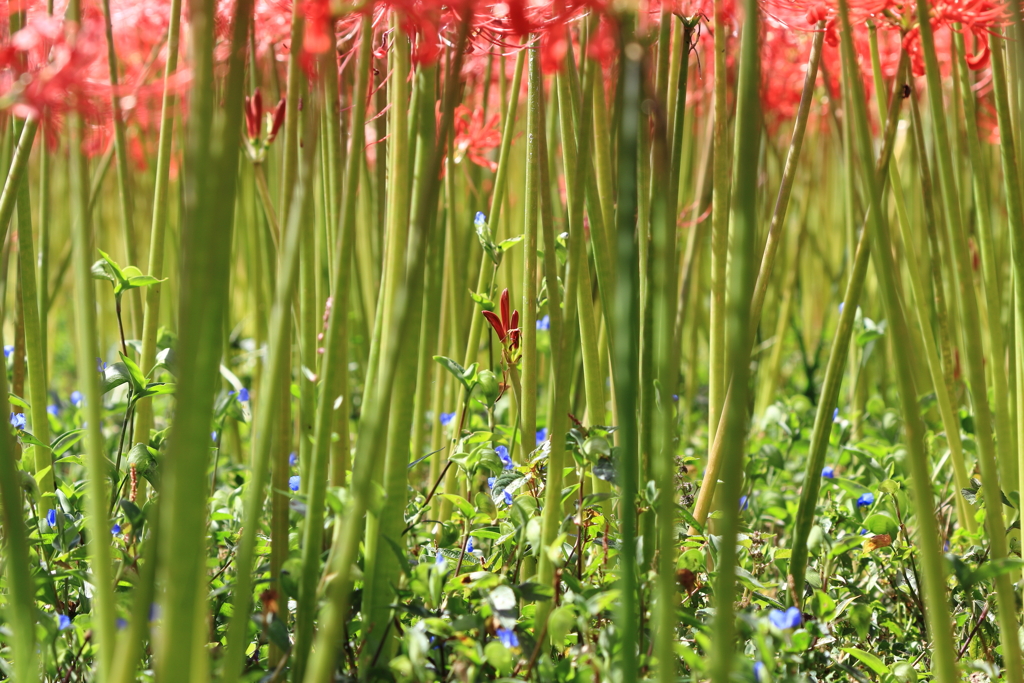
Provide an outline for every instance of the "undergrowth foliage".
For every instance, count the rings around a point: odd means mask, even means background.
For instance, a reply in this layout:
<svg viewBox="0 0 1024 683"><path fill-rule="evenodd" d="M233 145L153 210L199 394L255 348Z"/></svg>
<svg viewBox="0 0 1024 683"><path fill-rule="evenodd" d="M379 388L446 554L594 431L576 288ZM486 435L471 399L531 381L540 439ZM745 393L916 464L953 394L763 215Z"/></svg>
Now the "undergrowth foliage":
<svg viewBox="0 0 1024 683"><path fill-rule="evenodd" d="M337 0L73 0L0 2L0 342L0 411L10 422L0 435L0 677L17 681L549 682L1024 681L1020 515L1024 470L1024 195L1019 164L1024 86L1024 26L1019 3L760 0L341 2Z"/></svg>

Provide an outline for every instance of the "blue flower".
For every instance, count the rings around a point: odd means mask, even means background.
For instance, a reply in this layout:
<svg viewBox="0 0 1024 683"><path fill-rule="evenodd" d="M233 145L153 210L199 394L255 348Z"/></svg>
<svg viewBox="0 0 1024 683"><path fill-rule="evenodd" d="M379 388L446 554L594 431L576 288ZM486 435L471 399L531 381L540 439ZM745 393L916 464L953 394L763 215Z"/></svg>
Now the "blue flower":
<svg viewBox="0 0 1024 683"><path fill-rule="evenodd" d="M55 528L57 523L56 518L56 513L55 509L49 509L47 513L46 520L47 524L52 528Z"/></svg>
<svg viewBox="0 0 1024 683"><path fill-rule="evenodd" d="M834 411L833 416L833 422L837 422L839 419L839 410L837 407Z"/></svg>
<svg viewBox="0 0 1024 683"><path fill-rule="evenodd" d="M5 345L3 348L5 358L9 358L14 351L15 347L12 345Z"/></svg>
<svg viewBox="0 0 1024 683"><path fill-rule="evenodd" d="M513 503L513 498L510 492L506 491L503 492L505 504L511 506Z"/></svg>
<svg viewBox="0 0 1024 683"><path fill-rule="evenodd" d="M24 413L11 413L10 418L10 422L16 429L20 430L24 430L26 425L26 419Z"/></svg>
<svg viewBox="0 0 1024 683"><path fill-rule="evenodd" d="M753 670L756 683L763 683L766 679L766 668L762 661L758 661L754 663Z"/></svg>
<svg viewBox="0 0 1024 683"><path fill-rule="evenodd" d="M838 309L838 310L841 315L844 309L844 302L840 302Z"/></svg>
<svg viewBox="0 0 1024 683"><path fill-rule="evenodd" d="M437 549L435 557L435 565L443 570L447 568L447 561L444 555Z"/></svg>
<svg viewBox="0 0 1024 683"><path fill-rule="evenodd" d="M748 509L749 503L749 499L747 495L742 495L739 502L740 510L744 510Z"/></svg>
<svg viewBox="0 0 1024 683"><path fill-rule="evenodd" d="M538 447L546 441L548 436L548 431L546 427L539 429L536 433L536 444Z"/></svg>
<svg viewBox="0 0 1024 683"><path fill-rule="evenodd" d="M77 390L71 392L69 399L72 405L79 406L82 404L83 399L83 395Z"/></svg>
<svg viewBox="0 0 1024 683"><path fill-rule="evenodd" d="M71 627L71 620L68 616L63 614L58 614L58 630L62 631L66 630Z"/></svg>
<svg viewBox="0 0 1024 683"><path fill-rule="evenodd" d="M212 441L216 442L217 440L217 431L212 431L211 433L211 437Z"/></svg>
<svg viewBox="0 0 1024 683"><path fill-rule="evenodd" d="M97 357L97 368L98 372L103 373L107 367L107 364L101 358Z"/></svg>
<svg viewBox="0 0 1024 683"><path fill-rule="evenodd" d="M512 630L504 628L499 628L496 633L499 642L507 648L519 648L519 641L516 633Z"/></svg>
<svg viewBox="0 0 1024 683"><path fill-rule="evenodd" d="M493 489L494 485L496 481L496 477L488 477L487 480L488 485L489 489Z"/></svg>
<svg viewBox="0 0 1024 683"><path fill-rule="evenodd" d="M47 408L47 412L54 417L58 417L60 412L59 406L55 404L50 404Z"/></svg>
<svg viewBox="0 0 1024 683"><path fill-rule="evenodd" d="M294 492L298 491L300 487L300 476L294 475L289 477L288 484L290 490Z"/></svg>
<svg viewBox="0 0 1024 683"><path fill-rule="evenodd" d="M857 499L856 503L858 507L866 507L872 505L875 501L875 497L873 493L868 492L863 494Z"/></svg>
<svg viewBox="0 0 1024 683"><path fill-rule="evenodd" d="M242 402L247 402L250 400L250 396L249 392L247 388L243 387L238 392L238 400Z"/></svg>
<svg viewBox="0 0 1024 683"><path fill-rule="evenodd" d="M511 459L507 447L500 445L495 448L495 451L498 455L503 465L503 469L508 470L513 469L513 463Z"/></svg>
<svg viewBox="0 0 1024 683"><path fill-rule="evenodd" d="M447 412L442 412L439 419L441 426L447 426L451 423L455 416L455 412L445 413Z"/></svg>
<svg viewBox="0 0 1024 683"><path fill-rule="evenodd" d="M674 402L678 402L679 398L679 395L677 394L673 394L672 397L672 401Z"/></svg>
<svg viewBox="0 0 1024 683"><path fill-rule="evenodd" d="M860 531L860 535L865 536L869 534L869 531L866 529L861 529Z"/></svg>
<svg viewBox="0 0 1024 683"><path fill-rule="evenodd" d="M475 227L480 228L487 224L487 217L483 212L477 211L474 218L474 223Z"/></svg>
<svg viewBox="0 0 1024 683"><path fill-rule="evenodd" d="M834 466L827 466L823 468L821 475L824 478L829 479L833 479L835 476Z"/></svg>
<svg viewBox="0 0 1024 683"><path fill-rule="evenodd" d="M111 533L116 536L117 535L121 534L122 530L121 526L119 524L115 523L111 529Z"/></svg>
<svg viewBox="0 0 1024 683"><path fill-rule="evenodd" d="M118 618L115 623L118 630L123 630L127 628L128 624L127 620L123 618Z"/></svg>
<svg viewBox="0 0 1024 683"><path fill-rule="evenodd" d="M776 609L772 609L769 614L769 620L772 626L778 629L783 630L792 629L798 627L802 622L802 614L798 607L791 607L784 611Z"/></svg>
<svg viewBox="0 0 1024 683"><path fill-rule="evenodd" d="M536 320L536 329L539 331L548 331L550 328L550 320L549 315L546 314L542 317Z"/></svg>
<svg viewBox="0 0 1024 683"><path fill-rule="evenodd" d="M466 544L465 552L469 553L473 553L474 551L474 547L472 538L467 539L467 546Z"/></svg>
<svg viewBox="0 0 1024 683"><path fill-rule="evenodd" d="M298 464L298 456L295 452L291 452L289 456L288 462L290 467L296 467Z"/></svg>

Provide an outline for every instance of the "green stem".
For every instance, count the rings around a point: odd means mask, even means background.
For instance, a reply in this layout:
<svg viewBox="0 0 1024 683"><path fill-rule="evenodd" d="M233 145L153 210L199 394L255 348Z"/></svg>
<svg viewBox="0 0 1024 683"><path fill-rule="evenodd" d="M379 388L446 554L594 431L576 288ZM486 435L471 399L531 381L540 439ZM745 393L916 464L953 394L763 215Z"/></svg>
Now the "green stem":
<svg viewBox="0 0 1024 683"><path fill-rule="evenodd" d="M18 261L21 283L22 309L28 372L28 392L31 405L31 433L44 444L50 444L47 385L45 366L45 348L42 342L41 326L35 267L29 182L26 176L21 183L17 205L18 217ZM53 497L55 488L52 451L46 446L32 446L34 468L41 493L41 509L56 507Z"/></svg>
<svg viewBox="0 0 1024 683"><path fill-rule="evenodd" d="M156 664L157 680L170 680L181 674L203 683L207 666L197 666L202 644L194 637L197 620L203 617L199 599L205 604L207 586L199 580L206 559L206 497L196 493L205 490L209 449L197 445L208 443L221 357L234 211L241 124L246 33L253 7L250 0L240 0L235 7L231 25L231 47L225 86L219 93L214 87L214 3L210 0L195 0L189 8L194 89L191 93L186 165L197 172L185 193L185 216L181 229L181 271L178 344L179 372L175 418L169 438L161 494L161 566L158 575L165 592L160 601L165 610L163 639ZM93 538L104 538L110 531L105 517L96 517L104 536L94 531ZM88 451L102 457L101 451L90 446ZM90 423L99 426L99 419L89 418Z"/></svg>
<svg viewBox="0 0 1024 683"><path fill-rule="evenodd" d="M385 421L383 413L390 398L399 362L402 340L410 334L410 308L419 305L420 300L411 295L404 283L422 282L425 265L425 254L431 225L430 208L436 206L443 147L436 146L429 171L418 185L416 204L419 210L410 226L406 277L396 296L392 323L395 334L391 335L383 356L377 388L365 408L359 427L349 506L344 517L329 571L334 575L327 589L327 603L323 611L312 657L303 679L304 683L317 683L329 679L333 674L337 653L336 645L349 618L353 564L356 559L371 489L374 453L379 446ZM461 21L453 48L449 74L445 81L437 139L446 141L452 126L456 97L459 88L463 54L468 32L468 21Z"/></svg>
<svg viewBox="0 0 1024 683"><path fill-rule="evenodd" d="M846 0L839 0L839 12L842 25L843 80L849 89L852 108L851 114L858 154L861 158L862 182L870 206L868 225L876 261L876 268L891 336L891 346L896 362L897 385L902 406L918 528L918 544L923 572L923 591L932 646L932 671L939 683L951 683L958 680L949 604L946 594L946 569L935 512L928 456L924 443L925 427L921 418L911 361L908 355L910 337L895 279L896 269L892 254L886 214L882 209L880 184L864 163L871 158L872 149L864 93L853 45L853 32L849 19ZM926 10L918 4L924 43L925 25L931 30ZM941 90L930 88L934 103ZM990 424L985 424L981 429L990 429ZM1001 521L1001 515L990 515Z"/></svg>
<svg viewBox="0 0 1024 683"><path fill-rule="evenodd" d="M867 229L863 229L857 243L856 253L847 283L839 322L832 343L812 430L805 476L794 527L788 580L793 604L798 606L802 604L804 588L804 577L808 555L807 542L812 527L821 483L820 479L832 429L834 409L837 405L845 366L847 362L857 309L859 305L870 258L869 235ZM890 98L883 146L874 171L881 183L885 182L895 140L899 110L902 99L898 90L903 79L897 78L894 83L894 91ZM908 58L904 52L901 56L900 73L905 73Z"/></svg>
<svg viewBox="0 0 1024 683"><path fill-rule="evenodd" d="M117 57L114 44L110 4L110 0L102 0L107 47L107 57L111 89L114 136L114 146L116 158L117 181L121 215L121 224L127 261L134 266L137 262L137 252L135 244L134 209L129 182L130 171L128 167L124 118L122 114L118 81ZM138 334L143 323L142 293L129 291L127 295L131 315L133 335Z"/></svg>
<svg viewBox="0 0 1024 683"><path fill-rule="evenodd" d="M636 499L638 490L636 401L639 324L637 301L638 273L635 212L637 201L637 161L643 64L643 49L634 36L633 17L625 16L620 23L620 43L623 47L619 70L619 132L618 136L617 263L615 298L612 353L613 377L618 414L619 455L616 464L620 485L620 598L615 620L620 639L615 667L624 680L634 676L637 669L638 626L636 544Z"/></svg>
<svg viewBox="0 0 1024 683"><path fill-rule="evenodd" d="M8 606L5 612L5 617L11 628L13 643L13 656L15 680L22 681L38 680L39 664L35 643L36 621L35 583L32 574L30 550L20 483L21 473L17 464L16 445L7 428L0 430L0 509L5 537L5 572L8 585ZM0 372L0 415L9 413L7 372ZM100 476L101 482L105 481L105 477ZM42 507L37 510L42 515Z"/></svg>
<svg viewBox="0 0 1024 683"><path fill-rule="evenodd" d="M154 198L147 274L159 279L163 279L168 211L168 194L170 162L172 154L173 126L175 114L175 96L173 90L167 86L177 69L177 60L179 48L181 0L172 0L170 7L168 49L168 58L165 66L163 98L157 160L155 172ZM156 362L156 343L160 317L161 283L153 283L146 289L144 313L142 327L142 345L140 367L144 373L150 373ZM152 399L144 398L138 401L136 408L136 430L142 443L148 443L150 431L153 425L153 410Z"/></svg>
<svg viewBox="0 0 1024 683"><path fill-rule="evenodd" d="M734 161L735 195L731 261L729 272L727 352L722 371L730 371L735 407L722 418L727 424L723 447L723 480L721 488L722 518L715 590L715 614L712 626L711 680L715 683L728 683L735 656L735 568L738 558L735 540L739 530L739 503L747 429L747 404L749 364L750 295L753 284L754 242L756 238L758 153L761 128L759 91L760 79L760 62L758 52L759 11L756 0L745 0L740 50ZM716 84L725 72L716 71ZM728 210L728 193L724 198L724 207ZM716 182L715 197L717 203L719 186ZM716 165L716 174L722 170Z"/></svg>

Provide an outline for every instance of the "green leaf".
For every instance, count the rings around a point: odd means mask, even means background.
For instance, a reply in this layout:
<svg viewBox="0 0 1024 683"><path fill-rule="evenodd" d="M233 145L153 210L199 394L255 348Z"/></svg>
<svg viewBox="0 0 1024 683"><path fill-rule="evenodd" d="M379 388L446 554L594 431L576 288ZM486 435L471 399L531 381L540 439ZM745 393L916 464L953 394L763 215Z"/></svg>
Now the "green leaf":
<svg viewBox="0 0 1024 683"><path fill-rule="evenodd" d="M127 369L133 393L139 393L146 385L146 379L144 374L136 363L119 351L120 358Z"/></svg>
<svg viewBox="0 0 1024 683"><path fill-rule="evenodd" d="M865 528L874 534L887 534L894 539L897 536L899 528L897 521L887 512L880 512L869 515L864 523Z"/></svg>
<svg viewBox="0 0 1024 683"><path fill-rule="evenodd" d="M889 675L890 669L876 656L866 651L851 647L845 647L841 650L852 656L859 660L877 674L881 676Z"/></svg>
<svg viewBox="0 0 1024 683"><path fill-rule="evenodd" d="M38 446L44 448L48 448L48 446L33 435L27 431L21 430L19 433L19 440L25 445Z"/></svg>
<svg viewBox="0 0 1024 683"><path fill-rule="evenodd" d="M465 378L466 369L457 362L447 357L436 355L433 358L450 372L454 376L460 381L467 390L471 389Z"/></svg>
<svg viewBox="0 0 1024 683"><path fill-rule="evenodd" d="M970 576L970 584L976 584L991 580L998 577L1017 570L1024 565L1024 559L1013 557L1008 557L1000 559L988 561L980 567L972 572Z"/></svg>
<svg viewBox="0 0 1024 683"><path fill-rule="evenodd" d="M12 406L20 407L24 413L30 410L30 406L28 402L16 395L10 392L9 397L9 401Z"/></svg>
<svg viewBox="0 0 1024 683"><path fill-rule="evenodd" d="M159 487L160 476L158 452L143 443L138 443L129 450L127 459L129 466L135 466L137 472L144 477L156 487Z"/></svg>
<svg viewBox="0 0 1024 683"><path fill-rule="evenodd" d="M82 439L86 430L85 428L79 428L70 430L59 435L53 439L50 445L55 458L59 457L75 444Z"/></svg>
<svg viewBox="0 0 1024 683"><path fill-rule="evenodd" d="M121 362L116 362L106 367L102 372L101 393L105 394L117 387L123 384L131 382L131 373L125 364Z"/></svg>
<svg viewBox="0 0 1024 683"><path fill-rule="evenodd" d="M471 504L464 498L456 494L444 494L444 493L439 496L447 500L455 505L466 519L473 519L475 515L475 510Z"/></svg>
<svg viewBox="0 0 1024 683"><path fill-rule="evenodd" d="M141 275L128 278L128 285L126 289L146 287L166 281L168 278L159 279L149 275Z"/></svg>
<svg viewBox="0 0 1024 683"><path fill-rule="evenodd" d="M174 394L177 385L173 383L161 383L150 383L136 395L136 399L160 395Z"/></svg>
<svg viewBox="0 0 1024 683"><path fill-rule="evenodd" d="M517 244L523 241L525 235L520 235L515 237L509 238L502 241L496 246L498 250L503 253L507 251Z"/></svg>

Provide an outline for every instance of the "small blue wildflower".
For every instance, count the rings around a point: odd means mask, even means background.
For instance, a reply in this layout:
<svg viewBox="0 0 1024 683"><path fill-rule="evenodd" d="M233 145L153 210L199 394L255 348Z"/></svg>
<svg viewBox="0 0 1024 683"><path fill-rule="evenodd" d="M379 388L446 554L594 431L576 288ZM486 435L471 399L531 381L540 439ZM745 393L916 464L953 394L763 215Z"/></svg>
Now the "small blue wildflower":
<svg viewBox="0 0 1024 683"><path fill-rule="evenodd" d="M487 480L488 485L489 489L493 489L494 485L496 481L496 477L488 477Z"/></svg>
<svg viewBox="0 0 1024 683"><path fill-rule="evenodd" d="M548 432L547 428L546 427L539 429L536 433L536 444L538 447L542 444L547 440Z"/></svg>
<svg viewBox="0 0 1024 683"><path fill-rule="evenodd" d="M107 367L107 363L102 360L101 358L97 357L97 369L100 373L104 372Z"/></svg>
<svg viewBox="0 0 1024 683"><path fill-rule="evenodd" d="M839 410L837 407L834 411L833 416L833 422L837 422L839 419Z"/></svg>
<svg viewBox="0 0 1024 683"><path fill-rule="evenodd" d="M860 531L860 535L865 536L869 534L869 531L866 529L861 529Z"/></svg>
<svg viewBox="0 0 1024 683"><path fill-rule="evenodd" d="M455 412L442 412L439 419L441 426L447 426L451 423L455 416Z"/></svg>
<svg viewBox="0 0 1024 683"><path fill-rule="evenodd" d="M55 404L50 404L47 408L47 412L54 417L58 417L60 412L59 406Z"/></svg>
<svg viewBox="0 0 1024 683"><path fill-rule="evenodd" d="M802 614L798 607L791 607L784 611L776 609L772 609L769 614L769 620L772 626L781 630L785 630L798 627L802 622Z"/></svg>
<svg viewBox="0 0 1024 683"><path fill-rule="evenodd" d="M519 648L519 641L516 633L512 630L504 628L499 628L496 634L499 642L507 648Z"/></svg>
<svg viewBox="0 0 1024 683"><path fill-rule="evenodd" d="M824 478L829 479L833 479L835 476L834 466L827 466L823 468L821 475Z"/></svg>
<svg viewBox="0 0 1024 683"><path fill-rule="evenodd" d="M473 553L474 551L474 546L472 538L468 538L467 544L465 550L468 553Z"/></svg>
<svg viewBox="0 0 1024 683"><path fill-rule="evenodd" d="M128 624L127 620L123 618L118 618L115 623L118 630L123 630L127 628Z"/></svg>
<svg viewBox="0 0 1024 683"><path fill-rule="evenodd" d="M26 425L26 419L24 413L11 413L10 418L10 422L16 429L20 430L24 430Z"/></svg>
<svg viewBox="0 0 1024 683"><path fill-rule="evenodd" d="M753 670L756 683L763 683L766 679L766 668L762 661L758 661L754 663Z"/></svg>
<svg viewBox="0 0 1024 683"><path fill-rule="evenodd" d="M289 477L288 484L290 490L294 492L298 491L300 487L300 476L294 475Z"/></svg>
<svg viewBox="0 0 1024 683"><path fill-rule="evenodd" d="M844 302L840 302L838 309L838 310L841 315L844 309Z"/></svg>
<svg viewBox="0 0 1024 683"><path fill-rule="evenodd" d="M742 495L739 502L740 510L744 510L748 509L749 503L748 495Z"/></svg>
<svg viewBox="0 0 1024 683"><path fill-rule="evenodd" d="M46 520L47 524L52 528L55 528L57 523L56 518L56 513L55 509L49 509L47 513Z"/></svg>
<svg viewBox="0 0 1024 683"><path fill-rule="evenodd" d="M435 556L435 566L443 569L447 568L447 561L444 555L438 550Z"/></svg>
<svg viewBox="0 0 1024 683"><path fill-rule="evenodd" d="M58 614L58 630L62 631L66 630L71 627L71 620L68 616L63 614Z"/></svg>
<svg viewBox="0 0 1024 683"><path fill-rule="evenodd" d="M291 452L289 456L288 462L290 467L296 467L298 464L298 456L295 452Z"/></svg>
<svg viewBox="0 0 1024 683"><path fill-rule="evenodd" d="M500 445L495 448L495 451L498 455L503 465L503 469L508 470L513 469L513 463L511 459L507 447Z"/></svg>
<svg viewBox="0 0 1024 683"><path fill-rule="evenodd" d="M478 228L483 227L487 222L487 217L483 212L479 211L475 213L474 221L474 225Z"/></svg>
<svg viewBox="0 0 1024 683"><path fill-rule="evenodd" d="M506 491L503 492L505 504L511 506L513 503L513 498L510 492Z"/></svg>
<svg viewBox="0 0 1024 683"><path fill-rule="evenodd" d="M949 540L946 540L944 544L944 548L943 552L948 552L950 547Z"/></svg>
<svg viewBox="0 0 1024 683"><path fill-rule="evenodd" d="M678 402L679 398L679 395L677 394L673 394L672 397L672 401L674 402Z"/></svg>
<svg viewBox="0 0 1024 683"><path fill-rule="evenodd" d="M79 406L82 404L83 399L83 395L77 390L71 392L69 399L72 405Z"/></svg>
<svg viewBox="0 0 1024 683"><path fill-rule="evenodd" d="M10 357L14 351L15 347L12 345L4 345L3 350L5 359Z"/></svg>
<svg viewBox="0 0 1024 683"><path fill-rule="evenodd" d="M115 523L111 529L111 533L116 536L117 535L121 534L122 530L121 526L119 524Z"/></svg>
<svg viewBox="0 0 1024 683"><path fill-rule="evenodd" d="M217 441L217 431L212 431L211 434L211 440L215 442Z"/></svg>
<svg viewBox="0 0 1024 683"><path fill-rule="evenodd" d="M242 402L247 402L250 400L250 396L249 392L247 388L244 387L239 390L238 395L238 400Z"/></svg>
<svg viewBox="0 0 1024 683"><path fill-rule="evenodd" d="M550 327L550 316L546 314L542 317L536 320L536 329L539 331L549 331Z"/></svg>
<svg viewBox="0 0 1024 683"><path fill-rule="evenodd" d="M875 497L873 493L869 492L865 493L858 497L856 503L858 507L867 507L871 505L875 502Z"/></svg>

